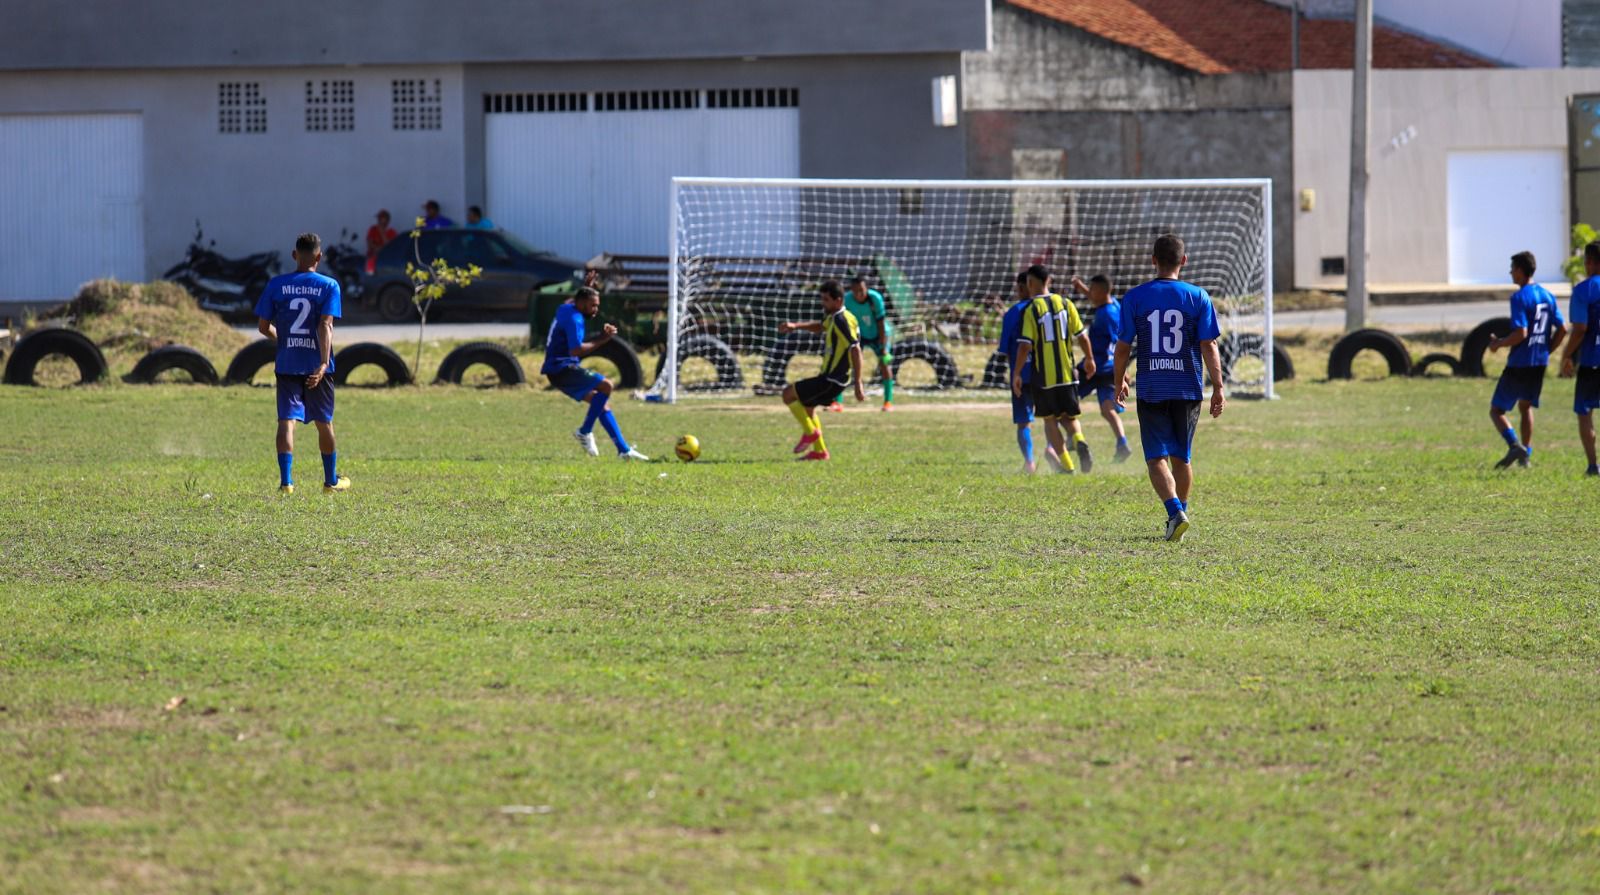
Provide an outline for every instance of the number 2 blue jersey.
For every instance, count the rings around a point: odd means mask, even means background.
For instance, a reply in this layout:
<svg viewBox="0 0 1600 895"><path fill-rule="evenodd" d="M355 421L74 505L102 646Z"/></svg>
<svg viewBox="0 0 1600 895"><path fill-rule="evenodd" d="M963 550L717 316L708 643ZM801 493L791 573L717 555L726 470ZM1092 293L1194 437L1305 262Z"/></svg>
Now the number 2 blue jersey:
<svg viewBox="0 0 1600 895"><path fill-rule="evenodd" d="M1600 275L1583 280L1573 288L1570 305L1570 315L1572 324L1584 324L1587 328L1583 335L1583 340L1577 362L1580 366L1591 367L1600 366Z"/></svg>
<svg viewBox="0 0 1600 895"><path fill-rule="evenodd" d="M1119 341L1129 343L1137 360L1137 388L1141 401L1198 400L1202 398L1202 381L1200 341L1217 339L1220 334L1211 298L1203 288L1179 280L1157 279L1129 290L1122 298Z"/></svg>
<svg viewBox="0 0 1600 895"><path fill-rule="evenodd" d="M1542 367L1548 365L1550 350L1550 330L1564 324L1556 299L1543 287L1535 283L1529 283L1513 294L1510 303L1511 328L1526 327L1527 338L1512 348L1507 360L1507 367Z"/></svg>
<svg viewBox="0 0 1600 895"><path fill-rule="evenodd" d="M307 375L313 373L321 362L318 328L323 316L341 318L341 295L338 281L314 272L306 271L277 276L270 280L258 300L255 310L256 315L273 323L277 333L276 373L286 375ZM326 373L334 372L331 349Z"/></svg>

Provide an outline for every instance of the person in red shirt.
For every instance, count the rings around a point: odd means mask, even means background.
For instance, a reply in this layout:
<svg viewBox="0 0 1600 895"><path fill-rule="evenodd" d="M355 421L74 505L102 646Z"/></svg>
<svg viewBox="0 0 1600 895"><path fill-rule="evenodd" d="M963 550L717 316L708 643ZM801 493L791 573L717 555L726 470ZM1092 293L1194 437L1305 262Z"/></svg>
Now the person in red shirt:
<svg viewBox="0 0 1600 895"><path fill-rule="evenodd" d="M375 271L375 261L380 250L390 241L397 237L397 231L390 227L390 213L386 210L380 210L376 216L376 224L368 228L366 236L366 271L369 275Z"/></svg>

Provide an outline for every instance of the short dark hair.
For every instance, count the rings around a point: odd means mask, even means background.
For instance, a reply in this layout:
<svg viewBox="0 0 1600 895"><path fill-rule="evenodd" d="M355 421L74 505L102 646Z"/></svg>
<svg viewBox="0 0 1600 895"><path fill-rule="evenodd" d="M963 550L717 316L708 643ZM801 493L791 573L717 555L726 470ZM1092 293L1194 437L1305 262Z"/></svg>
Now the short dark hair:
<svg viewBox="0 0 1600 895"><path fill-rule="evenodd" d="M425 201L424 206L425 210L429 208L436 210L440 210L441 206L436 200L430 199Z"/></svg>
<svg viewBox="0 0 1600 895"><path fill-rule="evenodd" d="M1167 268L1174 268L1181 264L1186 254L1186 248L1183 240L1175 234L1166 233L1156 239L1152 252L1153 259L1161 266Z"/></svg>
<svg viewBox="0 0 1600 895"><path fill-rule="evenodd" d="M313 232L306 232L299 235L296 240L295 251L303 255L315 254L320 251L322 243L319 235Z"/></svg>
<svg viewBox="0 0 1600 895"><path fill-rule="evenodd" d="M1585 259L1589 261L1600 263L1600 241L1590 242L1585 248Z"/></svg>
<svg viewBox="0 0 1600 895"><path fill-rule="evenodd" d="M476 205L468 206L468 212L471 214L475 214L481 217L482 215L482 208Z"/></svg>
<svg viewBox="0 0 1600 895"><path fill-rule="evenodd" d="M590 297L599 298L600 294L596 289L587 286L583 286L576 291L573 298L574 302Z"/></svg>
<svg viewBox="0 0 1600 895"><path fill-rule="evenodd" d="M1026 285L1028 281L1029 273L1026 271L1019 272L1016 277L1016 284L1021 285Z"/></svg>
<svg viewBox="0 0 1600 895"><path fill-rule="evenodd" d="M1522 251L1515 254L1511 257L1511 265L1523 272L1525 276L1532 277L1536 270L1536 260L1534 254L1528 251Z"/></svg>
<svg viewBox="0 0 1600 895"><path fill-rule="evenodd" d="M852 287L859 284L864 286L868 284L868 278L864 275L856 274L848 277L848 284Z"/></svg>
<svg viewBox="0 0 1600 895"><path fill-rule="evenodd" d="M819 288L819 292L833 298L843 299L843 289L838 281L830 279L822 283Z"/></svg>
<svg viewBox="0 0 1600 895"><path fill-rule="evenodd" d="M1089 281L1090 285L1100 285L1105 287L1109 290L1111 287L1111 281L1107 275L1103 274L1095 274Z"/></svg>
<svg viewBox="0 0 1600 895"><path fill-rule="evenodd" d="M1026 275L1031 278L1036 278L1042 281L1049 280L1051 276L1049 269L1044 264L1035 264L1026 269Z"/></svg>

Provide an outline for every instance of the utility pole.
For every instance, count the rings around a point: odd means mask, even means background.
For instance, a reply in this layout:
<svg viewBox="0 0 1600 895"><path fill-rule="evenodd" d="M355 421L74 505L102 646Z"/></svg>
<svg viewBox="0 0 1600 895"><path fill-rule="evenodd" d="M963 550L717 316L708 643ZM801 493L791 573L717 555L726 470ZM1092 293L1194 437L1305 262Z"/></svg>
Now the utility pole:
<svg viewBox="0 0 1600 895"><path fill-rule="evenodd" d="M1365 328L1368 302L1367 283L1367 190L1369 174L1370 76L1372 57L1372 15L1371 0L1356 0L1352 97L1352 124L1348 220L1346 322L1347 332Z"/></svg>

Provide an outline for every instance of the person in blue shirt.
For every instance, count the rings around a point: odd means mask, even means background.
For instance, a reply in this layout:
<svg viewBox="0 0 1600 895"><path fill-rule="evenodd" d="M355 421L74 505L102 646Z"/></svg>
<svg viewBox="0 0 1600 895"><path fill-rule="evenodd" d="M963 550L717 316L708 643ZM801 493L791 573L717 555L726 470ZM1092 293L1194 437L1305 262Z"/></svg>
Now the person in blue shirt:
<svg viewBox="0 0 1600 895"><path fill-rule="evenodd" d="M1200 367L1203 362L1212 384L1210 416L1219 418L1226 406L1219 350L1215 343L1220 334L1211 298L1204 289L1178 279L1187 260L1183 239L1171 233L1157 238L1151 255L1158 277L1127 292L1121 302L1121 318L1113 372L1119 406L1125 403L1129 390L1127 375L1129 360L1136 357L1139 388L1137 412L1150 481L1167 509L1166 540L1180 542L1189 527L1188 500L1193 485L1192 444L1200 413L1203 384Z"/></svg>
<svg viewBox="0 0 1600 895"><path fill-rule="evenodd" d="M619 459L630 461L649 461L648 457L631 447L624 437L608 403L615 386L603 376L580 365L581 359L592 354L616 335L615 325L605 324L599 337L587 340L585 321L597 315L600 305L600 293L589 284L579 289L571 300L559 306L547 337L546 356L540 372L547 376L553 386L576 401L590 404L583 422L573 435L589 456L599 456L593 432L594 425L598 422L614 443ZM596 278L592 270L586 277L586 283L593 283Z"/></svg>
<svg viewBox="0 0 1600 895"><path fill-rule="evenodd" d="M1584 252L1584 267L1587 278L1573 288L1570 303L1570 331L1562 358L1560 373L1562 377L1576 377L1574 410L1578 417L1579 434L1587 457L1586 476L1600 477L1600 465L1597 460L1593 411L1600 406L1600 241L1586 245Z"/></svg>
<svg viewBox="0 0 1600 895"><path fill-rule="evenodd" d="M1110 278L1103 274L1097 274L1086 284L1078 277L1073 277L1072 286L1075 293L1088 296L1095 311L1089 327L1089 338L1096 369L1095 377L1081 377L1079 387L1080 397L1087 397L1090 392L1095 392L1102 417L1107 421L1116 439L1114 463L1124 463L1132 455L1120 416L1121 410L1116 401L1116 391L1112 379L1115 343L1121 327L1121 305L1112 296Z"/></svg>
<svg viewBox="0 0 1600 895"><path fill-rule="evenodd" d="M479 206L473 205L468 208L467 214L466 227L473 229L493 230L497 228L493 221L485 217Z"/></svg>
<svg viewBox="0 0 1600 895"><path fill-rule="evenodd" d="M1527 468L1531 460L1534 408L1538 407L1550 354L1561 342L1565 334L1565 326L1556 300L1546 289L1531 281L1537 266L1534 255L1525 251L1512 255L1510 270L1511 279L1519 287L1510 300L1511 330L1506 336L1492 340L1487 348L1493 353L1504 347L1512 349L1491 400L1490 419L1509 447L1507 452L1494 468L1503 469L1515 464ZM1520 410L1522 441L1509 423L1506 415L1514 406Z"/></svg>
<svg viewBox="0 0 1600 895"><path fill-rule="evenodd" d="M425 202L423 207L425 214L420 229L434 229L447 228L455 226L454 221L442 215L439 203L435 200L430 199Z"/></svg>
<svg viewBox="0 0 1600 895"><path fill-rule="evenodd" d="M1020 370L1024 388L1012 394L1012 411L1018 445L1024 460L1023 472L1033 474L1036 468L1031 429L1034 413L1032 398L1032 372L1030 365ZM1014 296L1016 301L1003 315L998 351L1006 357L1009 370L1017 370L1017 346L1021 328L1022 317L1032 300L1028 287L1027 272L1017 274Z"/></svg>
<svg viewBox="0 0 1600 895"><path fill-rule="evenodd" d="M277 344L275 364L278 416L276 443L280 476L280 494L294 493L292 474L294 422L311 422L317 427L324 471L324 492L331 493L349 490L350 480L337 474L337 453L333 425L334 404L332 343L333 321L341 316L341 294L338 282L315 271L322 257L320 236L309 232L298 236L293 254L297 271L270 279L255 307L260 333Z"/></svg>

